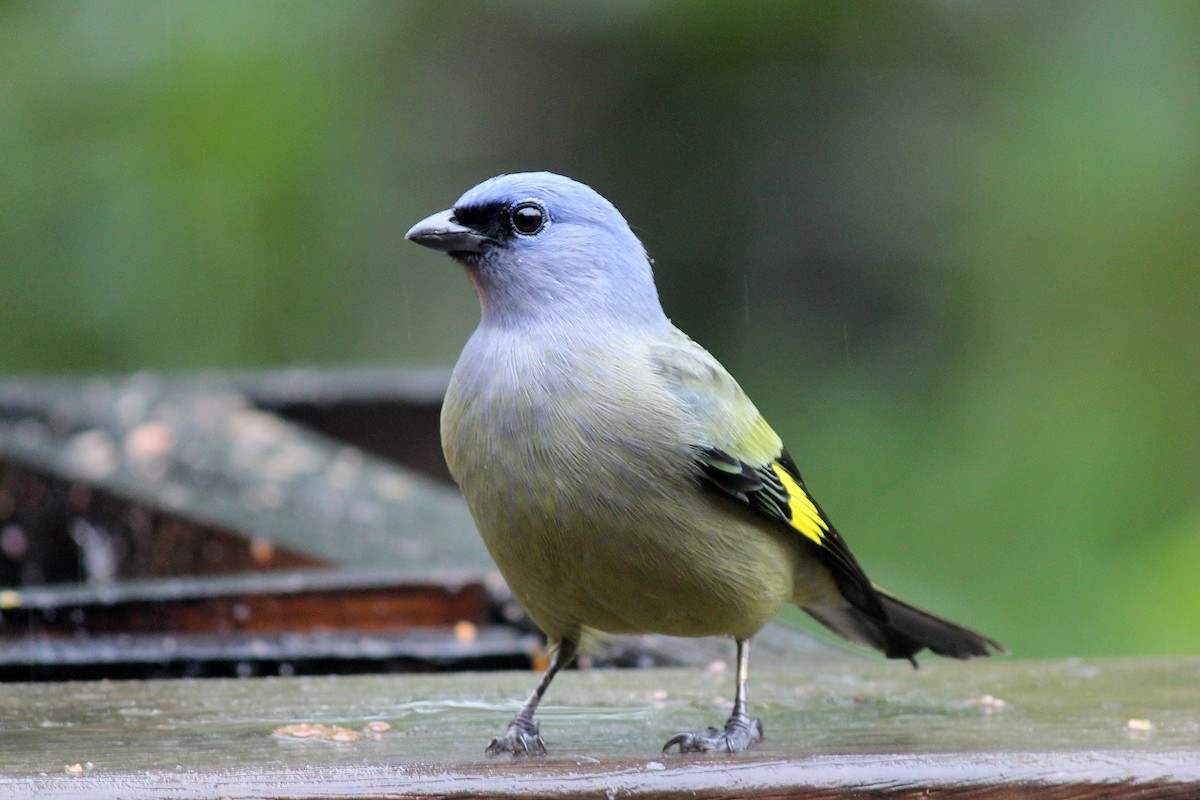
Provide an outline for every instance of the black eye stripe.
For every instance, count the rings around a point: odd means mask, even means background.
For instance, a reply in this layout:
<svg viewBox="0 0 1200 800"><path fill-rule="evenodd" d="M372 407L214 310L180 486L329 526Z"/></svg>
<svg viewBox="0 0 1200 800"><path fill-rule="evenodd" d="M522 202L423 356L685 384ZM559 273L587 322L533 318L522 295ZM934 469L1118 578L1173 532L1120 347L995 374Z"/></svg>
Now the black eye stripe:
<svg viewBox="0 0 1200 800"><path fill-rule="evenodd" d="M481 205L468 205L455 207L453 217L456 222L471 228L492 239L500 241L512 235L507 218L506 205L499 203L490 203Z"/></svg>
<svg viewBox="0 0 1200 800"><path fill-rule="evenodd" d="M469 227L498 242L520 237L536 235L543 229L549 219L549 215L544 206L535 200L523 200L513 203L494 202L475 205L455 206L453 217L455 222Z"/></svg>

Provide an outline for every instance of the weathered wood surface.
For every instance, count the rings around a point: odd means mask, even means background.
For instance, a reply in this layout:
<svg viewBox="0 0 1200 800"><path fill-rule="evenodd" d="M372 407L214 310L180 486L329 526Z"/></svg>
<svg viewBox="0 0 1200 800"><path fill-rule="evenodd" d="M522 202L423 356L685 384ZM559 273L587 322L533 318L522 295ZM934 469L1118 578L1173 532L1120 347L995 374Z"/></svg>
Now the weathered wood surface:
<svg viewBox="0 0 1200 800"><path fill-rule="evenodd" d="M6 590L3 605L10 627L22 623L43 633L57 634L123 632L137 633L236 632L259 633L341 629L371 631L400 630L423 626L451 626L459 622L483 625L490 610L489 572L430 572L417 579L400 580L389 570L358 570L307 570L266 572L208 578L175 578L125 581L118 585L34 587L21 590Z"/></svg>
<svg viewBox="0 0 1200 800"><path fill-rule="evenodd" d="M361 671L374 656L380 668L442 669L447 663L518 665L532 650L524 630L484 629L510 620L503 596L482 582L494 569L456 490L444 484L436 423L445 372L358 369L177 375L156 374L0 379L0 680L301 673L322 669ZM449 627L461 622L480 628L475 642L466 642ZM454 574L472 574L471 589L460 587Z"/></svg>
<svg viewBox="0 0 1200 800"><path fill-rule="evenodd" d="M564 673L553 686L541 717L550 756L543 759L486 759L481 750L529 690L535 675L519 672L314 678L11 685L0 687L0 797L174 798L577 797L988 797L1200 797L1200 659L960 663L930 661L915 673L905 665L840 657L760 665L752 679L752 701L768 735L763 745L745 756L697 757L659 754L661 743L671 734L716 723L727 713L733 675L718 669L586 670ZM360 732L368 722L387 722L392 730L342 742L274 736L279 726L314 722Z"/></svg>
<svg viewBox="0 0 1200 800"><path fill-rule="evenodd" d="M445 374L402 371L295 371L238 375L163 375L146 373L114 377L5 379L0 385L0 521L23 534L28 550L56 545L62 552L42 557L43 563L74 563L77 546L89 580L328 565L390 566L397 573L492 568L463 503L454 489L371 454L370 450L325 436L272 412L291 408L302 414L339 396L348 415L390 397L392 428L384 434L392 449L411 439L414 459L421 464L440 458L433 424ZM10 584L77 579L71 576L38 575L39 580L3 581ZM190 546L170 546L186 538Z"/></svg>
<svg viewBox="0 0 1200 800"><path fill-rule="evenodd" d="M538 636L512 626L495 624L497 577L483 572L430 573L419 579L399 580L390 571L360 569L277 571L223 577L142 579L101 586L47 587L0 591L0 680L19 681L108 678L195 677L311 674L372 671L523 668L541 648Z"/></svg>

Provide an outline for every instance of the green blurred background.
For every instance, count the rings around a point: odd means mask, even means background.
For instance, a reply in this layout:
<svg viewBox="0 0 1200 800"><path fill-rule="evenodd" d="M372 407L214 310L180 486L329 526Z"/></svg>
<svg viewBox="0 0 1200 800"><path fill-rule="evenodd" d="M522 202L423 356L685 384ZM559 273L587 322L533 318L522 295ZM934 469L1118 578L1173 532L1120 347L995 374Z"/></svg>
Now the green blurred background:
<svg viewBox="0 0 1200 800"><path fill-rule="evenodd" d="M1181 2L761 2L29 2L0 2L0 373L340 364L451 364L478 317L473 290L453 263L402 241L406 228L480 180L500 172L548 168L586 181L617 203L653 253L667 313L729 366L782 434L812 487L874 577L900 594L996 635L1023 657L1200 652L1200 4Z"/></svg>

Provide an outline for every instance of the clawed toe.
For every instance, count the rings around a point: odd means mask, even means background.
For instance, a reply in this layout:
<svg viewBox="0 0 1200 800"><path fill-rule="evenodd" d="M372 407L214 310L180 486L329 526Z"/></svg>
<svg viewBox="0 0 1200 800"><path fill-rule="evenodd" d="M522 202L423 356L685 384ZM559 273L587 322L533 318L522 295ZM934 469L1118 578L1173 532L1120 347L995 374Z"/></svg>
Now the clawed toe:
<svg viewBox="0 0 1200 800"><path fill-rule="evenodd" d="M724 731L709 727L704 734L680 733L671 737L665 744L662 752L666 753L673 747L678 747L679 753L716 752L735 753L742 752L763 739L763 731L761 723L758 719L740 719L732 718L726 725Z"/></svg>
<svg viewBox="0 0 1200 800"><path fill-rule="evenodd" d="M508 753L514 756L540 756L546 754L544 741L540 735L538 727L535 723L526 723L522 721L515 721L508 726L504 735L493 739L486 749L486 754L492 756Z"/></svg>

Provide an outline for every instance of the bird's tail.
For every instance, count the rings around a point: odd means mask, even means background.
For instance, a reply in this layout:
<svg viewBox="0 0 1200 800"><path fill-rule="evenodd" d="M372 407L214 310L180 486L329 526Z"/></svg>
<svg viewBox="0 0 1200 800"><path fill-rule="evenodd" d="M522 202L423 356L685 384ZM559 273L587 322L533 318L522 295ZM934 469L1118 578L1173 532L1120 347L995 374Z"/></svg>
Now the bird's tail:
<svg viewBox="0 0 1200 800"><path fill-rule="evenodd" d="M869 646L881 651L889 658L906 658L916 666L915 655L926 648L938 655L962 659L1009 652L1002 644L977 632L909 604L881 590L877 591L887 619L880 619L859 609L848 606L832 607L805 607L805 611L827 627L850 641Z"/></svg>

